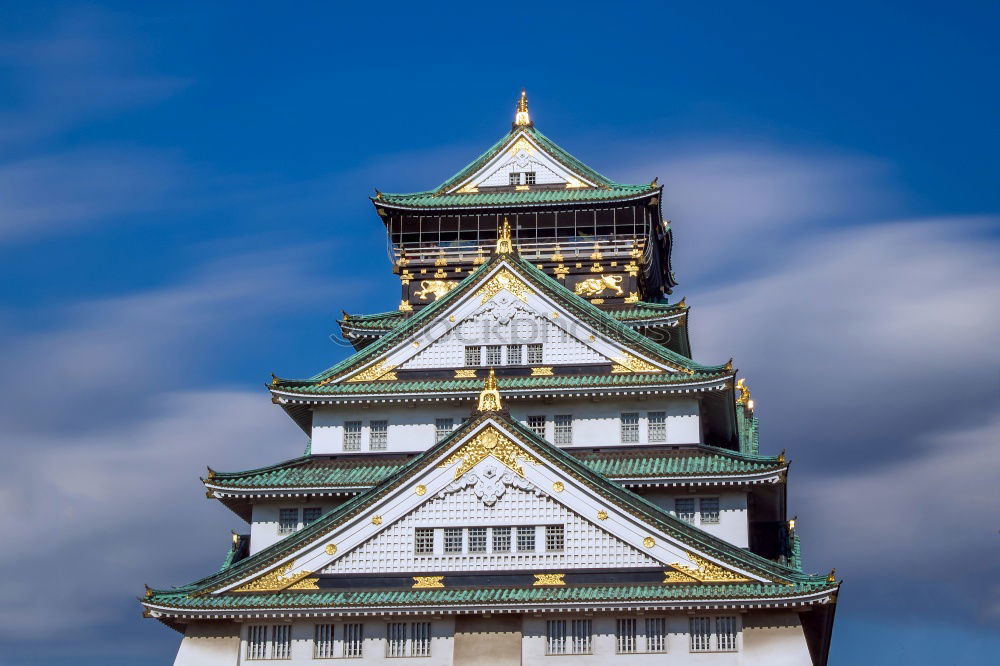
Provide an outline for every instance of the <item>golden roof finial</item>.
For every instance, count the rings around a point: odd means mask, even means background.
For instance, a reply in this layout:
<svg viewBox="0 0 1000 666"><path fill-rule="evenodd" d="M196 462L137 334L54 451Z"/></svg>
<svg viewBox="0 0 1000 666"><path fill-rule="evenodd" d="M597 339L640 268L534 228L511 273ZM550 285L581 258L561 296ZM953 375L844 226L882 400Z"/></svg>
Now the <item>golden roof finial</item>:
<svg viewBox="0 0 1000 666"><path fill-rule="evenodd" d="M514 125L515 127L522 126L532 126L533 124L530 118L528 110L528 103L525 90L523 87L522 89L520 98L517 104Z"/></svg>
<svg viewBox="0 0 1000 666"><path fill-rule="evenodd" d="M500 395L497 386L494 369L490 368L489 375L485 378L484 386L479 398L478 411L499 411L501 407Z"/></svg>
<svg viewBox="0 0 1000 666"><path fill-rule="evenodd" d="M498 238L495 250L497 254L511 254L513 250L511 239L511 228L508 220L505 216Z"/></svg>
<svg viewBox="0 0 1000 666"><path fill-rule="evenodd" d="M747 404L749 407L750 399L750 391L746 384L746 378L740 378L737 382L736 389L740 392L736 402L738 405L743 404Z"/></svg>

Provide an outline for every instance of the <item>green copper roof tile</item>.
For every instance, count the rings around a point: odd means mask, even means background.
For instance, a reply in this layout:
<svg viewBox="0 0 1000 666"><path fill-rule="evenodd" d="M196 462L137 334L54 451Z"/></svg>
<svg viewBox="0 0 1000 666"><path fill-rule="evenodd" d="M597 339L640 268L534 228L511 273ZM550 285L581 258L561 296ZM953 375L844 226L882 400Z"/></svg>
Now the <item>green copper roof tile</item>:
<svg viewBox="0 0 1000 666"><path fill-rule="evenodd" d="M614 185L609 187L561 189L542 188L523 191L512 191L506 190L485 192L456 194L439 194L432 192L424 192L409 194L382 193L376 203L418 208L451 208L512 206L559 203L605 201L627 199L654 194L659 191L659 186L639 185Z"/></svg>

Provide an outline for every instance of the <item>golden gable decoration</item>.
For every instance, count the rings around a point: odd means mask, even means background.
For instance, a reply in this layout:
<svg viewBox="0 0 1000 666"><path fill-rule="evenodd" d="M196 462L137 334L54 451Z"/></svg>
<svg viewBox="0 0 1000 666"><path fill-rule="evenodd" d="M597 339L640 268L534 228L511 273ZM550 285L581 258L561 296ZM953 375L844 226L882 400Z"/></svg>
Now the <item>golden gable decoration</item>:
<svg viewBox="0 0 1000 666"><path fill-rule="evenodd" d="M526 301L527 295L533 295L534 293L522 280L513 273L504 267L491 278L476 292L476 296L481 298L481 303L485 304L503 290L509 291L522 301Z"/></svg>
<svg viewBox="0 0 1000 666"><path fill-rule="evenodd" d="M397 365L390 365L384 359L350 377L345 381L350 382L381 381L394 381L398 378L393 371Z"/></svg>
<svg viewBox="0 0 1000 666"><path fill-rule="evenodd" d="M461 461L454 474L455 479L459 478L486 458L491 456L504 465L519 476L524 477L523 469L517 458L529 463L537 465L541 462L494 427L489 426L450 455L438 466L442 468L451 466L457 462Z"/></svg>
<svg viewBox="0 0 1000 666"><path fill-rule="evenodd" d="M288 574L294 567L295 561L280 566L232 590L234 592L246 592L279 591L285 589L318 589L316 578L306 580L313 572L304 570L294 574Z"/></svg>
<svg viewBox="0 0 1000 666"><path fill-rule="evenodd" d="M739 582L752 582L749 578L709 561L691 552L687 552L688 558L697 565L697 569L677 562L671 564L675 571L665 571L664 583L718 582L728 583Z"/></svg>

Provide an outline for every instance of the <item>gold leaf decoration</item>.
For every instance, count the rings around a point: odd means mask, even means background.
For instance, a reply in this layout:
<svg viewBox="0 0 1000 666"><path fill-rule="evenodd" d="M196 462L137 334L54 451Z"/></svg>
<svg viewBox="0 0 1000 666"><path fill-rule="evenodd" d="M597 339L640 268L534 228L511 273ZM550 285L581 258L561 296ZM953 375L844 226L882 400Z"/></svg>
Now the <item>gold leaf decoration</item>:
<svg viewBox="0 0 1000 666"><path fill-rule="evenodd" d="M421 484L416 486L415 490L415 494L418 496L423 496L427 491L427 489L425 485Z"/></svg>
<svg viewBox="0 0 1000 666"><path fill-rule="evenodd" d="M294 560L269 571L269 572L234 589L233 592L245 592L276 591L288 588L309 576L313 572L304 570L294 574L289 573L294 567ZM293 588L297 589L316 589L314 588Z"/></svg>
<svg viewBox="0 0 1000 666"><path fill-rule="evenodd" d="M335 544L331 543L326 545L325 550L326 554L329 555L334 555L337 551L337 547Z"/></svg>
<svg viewBox="0 0 1000 666"><path fill-rule="evenodd" d="M476 296L479 296L483 305L497 295L500 291L505 290L509 291L522 301L525 301L528 295L533 295L534 292L518 277L510 271L504 268L491 278L477 291Z"/></svg>
<svg viewBox="0 0 1000 666"><path fill-rule="evenodd" d="M562 493L565 488L564 484L560 481L556 481L553 485L553 490L558 493Z"/></svg>
<svg viewBox="0 0 1000 666"><path fill-rule="evenodd" d="M346 381L350 383L355 382L375 381L395 369L396 366L388 364L384 359L350 377Z"/></svg>
<svg viewBox="0 0 1000 666"><path fill-rule="evenodd" d="M434 588L444 588L443 580L444 576L415 576L413 578L414 582L412 586L413 589Z"/></svg>
<svg viewBox="0 0 1000 666"><path fill-rule="evenodd" d="M553 367L531 367L531 376L553 376Z"/></svg>
<svg viewBox="0 0 1000 666"><path fill-rule="evenodd" d="M651 548L655 546L655 540L652 536L648 536L643 539L643 545L647 548Z"/></svg>
<svg viewBox="0 0 1000 666"><path fill-rule="evenodd" d="M666 571L664 583L716 582L751 582L749 578L707 560L689 551L686 556L698 566L692 567L676 562L671 564L675 571Z"/></svg>
<svg viewBox="0 0 1000 666"><path fill-rule="evenodd" d="M377 515L372 517L371 522L374 525L378 525L382 524L383 520L380 515Z"/></svg>
<svg viewBox="0 0 1000 666"><path fill-rule="evenodd" d="M631 354L625 353L623 356L612 358L615 364L612 369L612 373L658 373L663 371L661 369Z"/></svg>
<svg viewBox="0 0 1000 666"><path fill-rule="evenodd" d="M455 378L476 378L476 369L455 369Z"/></svg>
<svg viewBox="0 0 1000 666"><path fill-rule="evenodd" d="M608 512L604 510L600 510L599 512L598 510L597 516L599 520L606 520L609 516Z"/></svg>
<svg viewBox="0 0 1000 666"><path fill-rule="evenodd" d="M438 467L448 467L461 460L461 464L456 468L454 478L458 479L484 459L491 456L520 476L524 476L523 469L517 459L519 458L529 463L537 465L541 462L491 425L450 454Z"/></svg>
<svg viewBox="0 0 1000 666"><path fill-rule="evenodd" d="M566 584L564 580L565 573L545 573L539 574L534 574L535 580L532 586L563 586Z"/></svg>

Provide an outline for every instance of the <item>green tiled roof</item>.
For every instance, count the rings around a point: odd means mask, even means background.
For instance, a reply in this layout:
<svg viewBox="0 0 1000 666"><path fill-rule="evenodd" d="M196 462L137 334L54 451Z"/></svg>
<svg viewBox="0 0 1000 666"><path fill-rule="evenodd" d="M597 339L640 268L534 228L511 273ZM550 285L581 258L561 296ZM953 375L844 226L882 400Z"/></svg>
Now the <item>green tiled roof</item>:
<svg viewBox="0 0 1000 666"><path fill-rule="evenodd" d="M639 302L628 308L608 311L608 314L620 321L629 322L637 320L658 318L673 315L680 314L688 310L687 306L679 303L669 304Z"/></svg>
<svg viewBox="0 0 1000 666"><path fill-rule="evenodd" d="M716 475L740 475L776 471L786 466L776 457L748 456L712 447L703 446L684 449L651 449L590 451L566 449L590 469L612 479ZM214 486L238 489L281 488L364 487L375 485L398 471L409 460L408 456L365 456L305 456L264 468L228 473L213 472L208 482Z"/></svg>
<svg viewBox="0 0 1000 666"><path fill-rule="evenodd" d="M620 200L655 194L660 190L659 186L642 185L616 185L612 187L560 189L541 188L522 191L501 190L497 191L457 194L437 194L433 192L424 192L408 194L398 194L382 193L376 203L418 208L459 208L481 206L485 207L508 206L514 207L523 205Z"/></svg>

